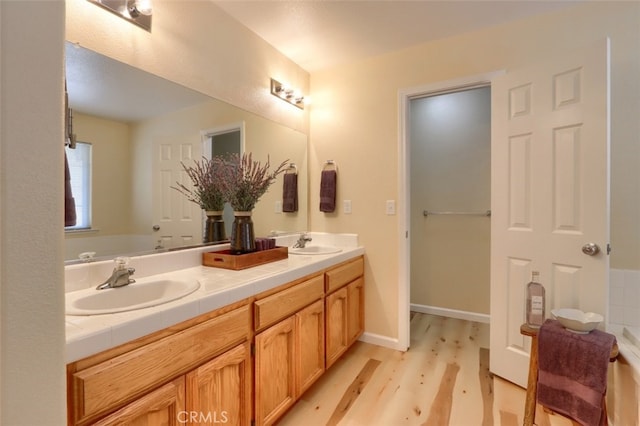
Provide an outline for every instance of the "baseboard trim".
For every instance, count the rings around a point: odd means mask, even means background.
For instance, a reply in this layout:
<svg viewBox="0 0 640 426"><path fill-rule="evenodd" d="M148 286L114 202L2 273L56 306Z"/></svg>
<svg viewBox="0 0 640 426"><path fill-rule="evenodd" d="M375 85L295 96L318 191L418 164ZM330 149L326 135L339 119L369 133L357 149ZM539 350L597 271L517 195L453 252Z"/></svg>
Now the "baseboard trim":
<svg viewBox="0 0 640 426"><path fill-rule="evenodd" d="M486 314L451 309L431 306L426 305L410 304L411 311L453 318L466 320L488 324L490 321L490 315Z"/></svg>
<svg viewBox="0 0 640 426"><path fill-rule="evenodd" d="M405 347L402 347L398 339L372 333L364 332L358 340L363 342L372 344L396 350L405 351L409 348Z"/></svg>
<svg viewBox="0 0 640 426"><path fill-rule="evenodd" d="M447 317L483 323L489 323L490 319L490 315L484 314L450 309L423 305L411 304L410 307L411 311ZM358 340L364 342L400 351L406 351L408 348L400 344L399 339L373 333L364 332Z"/></svg>

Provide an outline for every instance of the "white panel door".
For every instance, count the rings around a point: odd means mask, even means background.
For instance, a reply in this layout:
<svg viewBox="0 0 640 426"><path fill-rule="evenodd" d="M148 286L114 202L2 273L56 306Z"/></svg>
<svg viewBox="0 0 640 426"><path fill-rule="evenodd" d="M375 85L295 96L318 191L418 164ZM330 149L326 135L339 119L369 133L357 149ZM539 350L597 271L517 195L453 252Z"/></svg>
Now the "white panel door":
<svg viewBox="0 0 640 426"><path fill-rule="evenodd" d="M590 48L577 51L524 68L508 72L492 81L492 208L491 259L491 372L526 387L530 341L520 334L520 326L524 322L525 290L533 270L540 271L540 282L545 286L547 318L555 307L572 307L607 315L608 298L609 186L609 101L608 40ZM600 253L591 256L583 253L582 247L589 242L600 246Z"/></svg>
<svg viewBox="0 0 640 426"><path fill-rule="evenodd" d="M181 165L181 161L189 166L194 158L200 158L199 144L187 143L154 142L153 151L154 158L152 163L153 171L153 224L160 226L154 235L158 245L167 248L202 243L202 227L203 221L202 212L198 205L189 201L186 197L171 187L176 186L176 182L180 182L191 189L191 181Z"/></svg>

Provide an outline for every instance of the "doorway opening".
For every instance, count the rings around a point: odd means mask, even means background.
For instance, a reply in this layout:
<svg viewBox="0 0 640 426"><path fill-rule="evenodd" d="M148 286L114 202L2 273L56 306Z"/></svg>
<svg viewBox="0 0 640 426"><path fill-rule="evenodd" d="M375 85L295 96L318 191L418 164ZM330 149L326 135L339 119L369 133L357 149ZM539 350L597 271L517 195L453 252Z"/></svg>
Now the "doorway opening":
<svg viewBox="0 0 640 426"><path fill-rule="evenodd" d="M409 121L410 182L409 187L411 210L410 302L412 311L466 319L488 323L489 315L490 216L491 158L491 86L484 86L414 97L410 100Z"/></svg>
<svg viewBox="0 0 640 426"><path fill-rule="evenodd" d="M463 124L463 117L470 114L474 104L482 104L486 114L490 114L491 106L490 88L491 80L500 73L491 73L402 90L399 95L401 128L399 162L400 177L399 202L401 213L399 220L399 326L398 349L407 350L410 340L410 310L478 321L489 322L489 262L490 250L488 236L490 221L487 215L490 207L490 118L483 131L488 133L487 145L483 148L469 140L479 124ZM484 281L486 305L481 311L455 298L473 297L461 290L456 290L441 276L445 272L467 270L465 261L458 256L444 264L436 259L458 252L456 244L467 249L461 241L474 229L481 229L480 234L485 236L474 242L478 246L485 245L484 260L477 263L485 278L473 277L468 280ZM424 263L420 256L431 257L437 264L427 272L427 279L438 282L440 291L429 288L412 301L413 284L416 274L422 274L411 265ZM471 176L465 172L469 169L480 169L488 185L481 191L469 190ZM425 136L432 141L422 145L430 152L427 164L420 164L420 137ZM478 99L465 106L457 101L469 94ZM427 121L418 120L418 112L429 109L431 115ZM446 140L453 133L468 134L457 138L467 142ZM478 155L478 148L488 156L486 160L473 161ZM455 232L456 245L447 236L447 230ZM431 239L422 238L428 230ZM470 197L455 196L466 192ZM462 287L473 283L461 282Z"/></svg>
<svg viewBox="0 0 640 426"><path fill-rule="evenodd" d="M229 154L242 154L244 151L244 122L239 123L234 123L224 126L208 129L202 132L203 148L203 156L210 159L216 156L225 156ZM229 203L225 203L223 214L226 235L231 235L231 229L234 218L234 213Z"/></svg>

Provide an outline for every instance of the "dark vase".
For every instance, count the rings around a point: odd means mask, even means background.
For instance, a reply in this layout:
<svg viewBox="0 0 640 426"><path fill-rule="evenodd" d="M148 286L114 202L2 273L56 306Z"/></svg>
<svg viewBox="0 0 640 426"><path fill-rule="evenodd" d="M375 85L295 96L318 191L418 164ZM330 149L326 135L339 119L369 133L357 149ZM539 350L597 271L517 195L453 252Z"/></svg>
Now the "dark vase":
<svg viewBox="0 0 640 426"><path fill-rule="evenodd" d="M203 243L210 243L223 241L227 239L225 229L222 211L205 211L206 216L207 216L205 224L205 231L203 237Z"/></svg>
<svg viewBox="0 0 640 426"><path fill-rule="evenodd" d="M255 237L253 224L251 216L252 212L234 212L234 221L232 225L232 234L230 238L230 250L232 254L241 254L250 253L256 251Z"/></svg>

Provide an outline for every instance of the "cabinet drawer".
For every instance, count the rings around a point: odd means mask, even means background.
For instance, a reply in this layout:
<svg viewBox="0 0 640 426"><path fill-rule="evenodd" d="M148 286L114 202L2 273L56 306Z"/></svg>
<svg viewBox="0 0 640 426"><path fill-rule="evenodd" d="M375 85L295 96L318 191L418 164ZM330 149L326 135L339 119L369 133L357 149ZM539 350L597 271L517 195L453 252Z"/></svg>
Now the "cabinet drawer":
<svg viewBox="0 0 640 426"><path fill-rule="evenodd" d="M361 257L332 269L326 272L326 278L327 294L345 285L364 274L364 261L362 257Z"/></svg>
<svg viewBox="0 0 640 426"><path fill-rule="evenodd" d="M299 284L255 302L254 304L255 324L256 330L260 330L276 322L281 319L289 316L322 297L324 292L324 279L323 275L319 275Z"/></svg>
<svg viewBox="0 0 640 426"><path fill-rule="evenodd" d="M105 413L116 407L148 392L164 382L200 365L225 350L247 339L250 334L250 315L249 304L235 310L216 317L172 335L83 370L73 373L70 382L73 401L73 423L82 422Z"/></svg>

